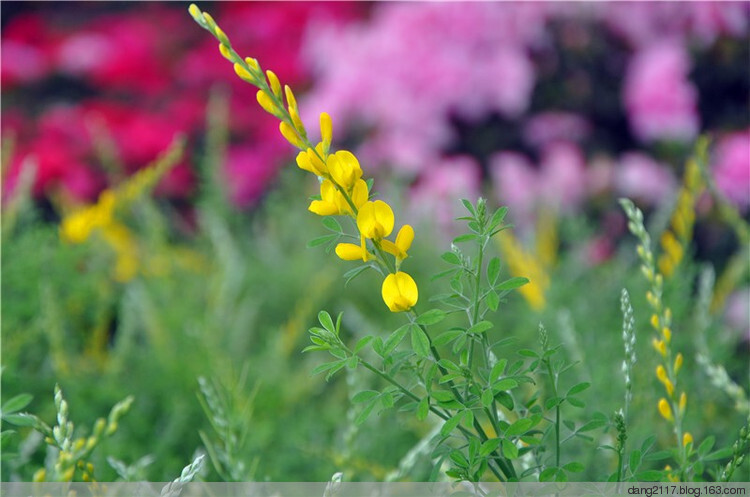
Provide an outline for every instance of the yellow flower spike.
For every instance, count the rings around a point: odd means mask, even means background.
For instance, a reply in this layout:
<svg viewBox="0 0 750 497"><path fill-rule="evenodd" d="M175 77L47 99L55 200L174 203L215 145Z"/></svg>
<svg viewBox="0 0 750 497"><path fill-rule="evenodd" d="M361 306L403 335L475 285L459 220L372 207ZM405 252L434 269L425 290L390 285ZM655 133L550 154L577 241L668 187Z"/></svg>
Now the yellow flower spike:
<svg viewBox="0 0 750 497"><path fill-rule="evenodd" d="M307 210L322 216L331 215L338 215L342 213L336 201L336 188L330 180L324 180L321 184L321 200L313 200Z"/></svg>
<svg viewBox="0 0 750 497"><path fill-rule="evenodd" d="M414 229L409 225L404 225L397 234L395 243L389 241L384 239L381 243L384 250L395 256L398 262L400 262L408 256L407 252L413 242L414 236Z"/></svg>
<svg viewBox="0 0 750 497"><path fill-rule="evenodd" d="M654 329L659 330L659 319L657 315L655 314L654 313L651 317L650 322L651 325Z"/></svg>
<svg viewBox="0 0 750 497"><path fill-rule="evenodd" d="M282 121L279 126L280 132L288 142L294 146L299 149L304 149L305 145L298 134L296 130L287 123Z"/></svg>
<svg viewBox="0 0 750 497"><path fill-rule="evenodd" d="M682 392L679 399L679 404L678 406L680 415L684 414L686 407L687 397L685 392Z"/></svg>
<svg viewBox="0 0 750 497"><path fill-rule="evenodd" d="M357 225L361 234L370 239L381 239L387 236L392 232L395 220L393 212L390 206L381 200L375 201L367 201L359 210L357 218Z"/></svg>
<svg viewBox="0 0 750 497"><path fill-rule="evenodd" d="M241 64L235 63L233 66L235 73L243 80L254 84L255 80L254 76L249 73Z"/></svg>
<svg viewBox="0 0 750 497"><path fill-rule="evenodd" d="M663 398L658 401L658 409L660 414L668 421L674 421L674 419L670 405L666 399Z"/></svg>
<svg viewBox="0 0 750 497"><path fill-rule="evenodd" d="M682 442L683 446L684 447L685 447L689 444L693 443L693 439L692 435L688 432L687 432L685 433L684 433Z"/></svg>
<svg viewBox="0 0 750 497"><path fill-rule="evenodd" d="M325 112L321 112L320 117L321 141L323 146L323 150L326 154L330 147L332 140L332 121L330 115Z"/></svg>
<svg viewBox="0 0 750 497"><path fill-rule="evenodd" d="M286 86L285 84L284 89L289 110L291 111L293 108L295 111L299 111L298 110L296 99L293 93L291 88L287 85Z"/></svg>
<svg viewBox="0 0 750 497"><path fill-rule="evenodd" d="M256 72L260 72L260 68L259 64L256 59L249 57L247 57L243 60L245 60L246 64Z"/></svg>
<svg viewBox="0 0 750 497"><path fill-rule="evenodd" d="M220 42L219 46L219 50L223 57L225 57L228 61L233 62L233 59L234 60L230 51L230 48L226 45Z"/></svg>
<svg viewBox="0 0 750 497"><path fill-rule="evenodd" d="M277 98L281 99L282 95L281 87L280 82L277 76L274 72L270 70L266 70L266 74L269 82L270 87L273 93Z"/></svg>
<svg viewBox="0 0 750 497"><path fill-rule="evenodd" d="M382 287L382 297L391 312L400 312L407 311L413 307L418 301L418 288L411 276L404 272L396 272L387 276L384 281Z"/></svg>
<svg viewBox="0 0 750 497"><path fill-rule="evenodd" d="M341 150L329 156L326 165L327 170L330 175L332 180L342 187L348 190L352 188L357 181L362 177L362 170L356 156L350 152L345 150Z"/></svg>
<svg viewBox="0 0 750 497"><path fill-rule="evenodd" d="M682 366L683 362L683 355L680 353L678 353L675 359L673 369L676 376L679 372Z"/></svg>

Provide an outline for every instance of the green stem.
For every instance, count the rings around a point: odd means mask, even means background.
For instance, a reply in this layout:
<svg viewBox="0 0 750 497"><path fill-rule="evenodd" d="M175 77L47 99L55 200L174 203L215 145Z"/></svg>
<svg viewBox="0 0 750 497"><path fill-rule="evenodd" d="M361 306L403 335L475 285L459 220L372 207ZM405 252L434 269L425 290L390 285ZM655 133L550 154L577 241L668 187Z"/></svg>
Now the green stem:
<svg viewBox="0 0 750 497"><path fill-rule="evenodd" d="M557 379L553 373L552 367L548 358L545 361L552 386L554 396L558 401L555 410L555 466L559 468L560 462L560 399L558 398L557 387Z"/></svg>

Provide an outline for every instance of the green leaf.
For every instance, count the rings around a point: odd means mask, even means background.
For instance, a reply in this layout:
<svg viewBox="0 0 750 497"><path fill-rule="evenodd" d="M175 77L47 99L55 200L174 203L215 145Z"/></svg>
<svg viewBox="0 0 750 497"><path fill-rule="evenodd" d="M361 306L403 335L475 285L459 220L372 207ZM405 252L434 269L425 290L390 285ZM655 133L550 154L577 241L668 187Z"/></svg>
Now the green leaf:
<svg viewBox="0 0 750 497"><path fill-rule="evenodd" d="M586 423L577 430L579 432L584 432L591 431L595 429L599 428L608 424L608 421L605 419L595 419Z"/></svg>
<svg viewBox="0 0 750 497"><path fill-rule="evenodd" d="M359 352L371 342L374 338L374 336L368 335L359 340L355 346L353 350L355 355Z"/></svg>
<svg viewBox="0 0 750 497"><path fill-rule="evenodd" d="M411 341L412 347L414 351L418 356L423 357L428 357L430 354L430 343L428 337L420 327L412 325L410 326L411 332Z"/></svg>
<svg viewBox="0 0 750 497"><path fill-rule="evenodd" d="M359 392L352 397L351 402L357 404L365 402L379 395L378 391L369 390L365 390Z"/></svg>
<svg viewBox="0 0 750 497"><path fill-rule="evenodd" d="M505 392L500 392L495 395L495 399L504 407L509 410L514 410L514 400L510 395Z"/></svg>
<svg viewBox="0 0 750 497"><path fill-rule="evenodd" d="M441 259L442 259L449 264L461 266L461 262L458 256L454 253L449 251L450 252L446 252L441 255Z"/></svg>
<svg viewBox="0 0 750 497"><path fill-rule="evenodd" d="M535 351L530 349L522 349L518 351L518 355L535 358L539 358L539 354Z"/></svg>
<svg viewBox="0 0 750 497"><path fill-rule="evenodd" d="M349 361L342 360L335 366L329 370L325 377L326 381L330 380L331 377L337 372L345 367Z"/></svg>
<svg viewBox="0 0 750 497"><path fill-rule="evenodd" d="M488 389L483 391L481 397L481 402L484 407L490 407L494 399L493 391Z"/></svg>
<svg viewBox="0 0 750 497"><path fill-rule="evenodd" d="M546 400L544 405L546 410L550 410L559 405L562 399L559 397L551 397Z"/></svg>
<svg viewBox="0 0 750 497"><path fill-rule="evenodd" d="M350 356L346 363L346 367L351 370L355 370L359 363L359 358L356 356Z"/></svg>
<svg viewBox="0 0 750 497"><path fill-rule="evenodd" d="M343 231L341 226L339 222L335 218L331 216L325 216L322 221L322 224L328 229L335 232L340 233Z"/></svg>
<svg viewBox="0 0 750 497"><path fill-rule="evenodd" d="M582 401L579 399L575 397L567 397L569 398L565 399L569 404L575 407L580 408L584 408L586 404Z"/></svg>
<svg viewBox="0 0 750 497"><path fill-rule="evenodd" d="M457 426L463 417L464 412L459 412L447 420L445 422L440 430L440 434L446 438Z"/></svg>
<svg viewBox="0 0 750 497"><path fill-rule="evenodd" d="M19 414L13 414L3 415L2 420L19 427L33 426L36 421L36 416L25 413L21 413Z"/></svg>
<svg viewBox="0 0 750 497"><path fill-rule="evenodd" d="M346 361L338 360L340 361L335 361L322 364L313 369L311 375L315 375L329 370L337 366L341 365L345 365Z"/></svg>
<svg viewBox="0 0 750 497"><path fill-rule="evenodd" d="M442 390L433 390L429 395L438 402L449 402L455 399L451 392Z"/></svg>
<svg viewBox="0 0 750 497"><path fill-rule="evenodd" d="M563 470L570 472L575 473L583 472L585 468L583 464L579 462L573 462L566 464L563 466Z"/></svg>
<svg viewBox="0 0 750 497"><path fill-rule="evenodd" d="M501 443L501 439L497 438L493 438L486 441L482 444L479 451L479 456L485 457L489 455L497 450Z"/></svg>
<svg viewBox="0 0 750 497"><path fill-rule="evenodd" d="M427 417L429 410L429 401L427 397L425 397L420 400L417 410L416 416L419 421L423 420Z"/></svg>
<svg viewBox="0 0 750 497"><path fill-rule="evenodd" d="M461 372L461 368L453 362L447 359L440 359L442 360L438 361L438 365L447 370L450 370L456 372Z"/></svg>
<svg viewBox="0 0 750 497"><path fill-rule="evenodd" d="M409 330L410 326L409 324L405 324L393 332L386 340L383 345L383 352L382 356L387 356L391 354L398 346L403 340Z"/></svg>
<svg viewBox="0 0 750 497"><path fill-rule="evenodd" d="M629 458L629 467L631 472L635 472L640 465L641 461L641 451L637 449L631 452Z"/></svg>
<svg viewBox="0 0 750 497"><path fill-rule="evenodd" d="M370 265L361 265L350 270L344 273L343 277L345 280L345 286L347 285L357 277L371 267Z"/></svg>
<svg viewBox="0 0 750 497"><path fill-rule="evenodd" d="M453 239L452 243L455 244L475 240L479 238L478 235L474 234L465 234L457 237Z"/></svg>
<svg viewBox="0 0 750 497"><path fill-rule="evenodd" d="M707 455L703 457L703 461L711 461L728 458L728 457L732 456L733 452L733 447L725 447Z"/></svg>
<svg viewBox="0 0 750 497"><path fill-rule="evenodd" d="M24 393L15 396L6 402L2 405L2 409L0 414L5 415L14 413L26 407L30 403L33 398L32 394Z"/></svg>
<svg viewBox="0 0 750 497"><path fill-rule="evenodd" d="M473 334L480 334L486 332L494 326L491 322L487 321L480 321L473 326L468 329L466 333Z"/></svg>
<svg viewBox="0 0 750 497"><path fill-rule="evenodd" d="M566 394L566 397L579 393L587 389L591 386L591 383L587 382L582 382L570 388Z"/></svg>
<svg viewBox="0 0 750 497"><path fill-rule="evenodd" d="M521 418L515 422L510 425L507 429L505 433L506 436L513 436L520 435L524 433L533 426L534 422L528 418Z"/></svg>
<svg viewBox="0 0 750 497"><path fill-rule="evenodd" d="M502 223L508 211L508 207L503 206L496 210L493 215L490 221L489 225L490 229L493 229Z"/></svg>
<svg viewBox="0 0 750 497"><path fill-rule="evenodd" d="M648 454L644 456L643 460L648 461L657 461L666 459L672 456L672 452L668 450L663 450Z"/></svg>
<svg viewBox="0 0 750 497"><path fill-rule="evenodd" d="M328 312L324 311L320 311L318 314L318 319L321 325L326 329L335 334L335 329L332 318Z"/></svg>
<svg viewBox="0 0 750 497"><path fill-rule="evenodd" d="M526 278L522 277L513 277L501 283L494 289L498 291L511 290L527 284L530 281Z"/></svg>
<svg viewBox="0 0 750 497"><path fill-rule="evenodd" d="M507 364L507 359L502 358L494 365L490 373L489 379L490 383L491 383L498 379L504 371Z"/></svg>
<svg viewBox="0 0 750 497"><path fill-rule="evenodd" d="M493 257L488 264L487 269L487 278L491 285L495 284L499 276L501 265L499 257Z"/></svg>
<svg viewBox="0 0 750 497"><path fill-rule="evenodd" d="M441 346L446 344L452 341L465 333L465 330L458 328L453 328L441 334L433 340L434 345Z"/></svg>
<svg viewBox="0 0 750 497"><path fill-rule="evenodd" d="M493 389L497 391L505 391L510 390L517 387L519 383L515 380L510 378L506 378L498 381L492 384Z"/></svg>
<svg viewBox="0 0 750 497"><path fill-rule="evenodd" d="M472 216L476 217L476 211L474 207L471 203L471 202L466 199L461 199L461 201L464 206L469 212Z"/></svg>
<svg viewBox="0 0 750 497"><path fill-rule="evenodd" d="M307 243L307 248L311 248L325 244L334 240L338 238L340 234L329 234L331 235L326 235L314 238Z"/></svg>
<svg viewBox="0 0 750 497"><path fill-rule="evenodd" d="M377 403L377 398L372 398L369 402L358 415L355 419L355 424L360 425L369 417Z"/></svg>
<svg viewBox="0 0 750 497"><path fill-rule="evenodd" d="M502 439L502 451L504 456L508 459L514 459L518 458L518 448L514 443L507 439Z"/></svg>
<svg viewBox="0 0 750 497"><path fill-rule="evenodd" d="M663 472L658 470L649 470L636 474L635 477L637 481L661 481L663 474Z"/></svg>
<svg viewBox="0 0 750 497"><path fill-rule="evenodd" d="M439 309L432 309L417 317L416 322L418 324L426 326L432 325L438 323L447 317L445 312Z"/></svg>
<svg viewBox="0 0 750 497"><path fill-rule="evenodd" d="M552 480L558 472L560 468L554 467L549 467L540 473L539 477L539 481L542 482L552 481Z"/></svg>
<svg viewBox="0 0 750 497"><path fill-rule="evenodd" d="M708 436L699 446L697 450L698 454L702 457L706 455L710 452L713 447L715 443L715 436Z"/></svg>
<svg viewBox="0 0 750 497"><path fill-rule="evenodd" d="M492 312L497 311L500 302L500 298L498 294L494 290L490 290L485 299L488 307Z"/></svg>

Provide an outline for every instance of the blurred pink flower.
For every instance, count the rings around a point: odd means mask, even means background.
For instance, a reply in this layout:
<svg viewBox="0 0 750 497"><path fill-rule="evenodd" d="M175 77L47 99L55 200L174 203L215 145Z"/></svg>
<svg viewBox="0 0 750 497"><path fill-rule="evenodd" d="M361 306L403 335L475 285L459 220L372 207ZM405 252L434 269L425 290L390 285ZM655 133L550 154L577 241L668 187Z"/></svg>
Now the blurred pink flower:
<svg viewBox="0 0 750 497"><path fill-rule="evenodd" d="M367 134L363 154L376 165L385 163L416 175L435 160L435 156L453 140L451 114L477 120L493 110L507 116L516 116L528 107L535 76L527 51L528 44L539 35L546 21L547 9L544 4L440 3L394 3L375 5L368 21L341 27L321 27L310 34L306 53L317 76L317 84L303 102L303 116L313 120L322 109L337 117L338 129L360 129Z"/></svg>
<svg viewBox="0 0 750 497"><path fill-rule="evenodd" d="M576 114L565 112L552 111L537 114L528 119L524 126L523 132L525 141L532 146L539 147L549 143L562 140L574 142L579 142L585 139L591 131L591 127L588 121L584 118Z"/></svg>
<svg viewBox="0 0 750 497"><path fill-rule="evenodd" d="M740 338L746 340L750 341L750 287L745 287L739 289L730 295L727 302L724 316L728 325L740 332Z"/></svg>
<svg viewBox="0 0 750 497"><path fill-rule="evenodd" d="M661 42L644 48L634 55L628 67L625 80L623 96L631 127L638 138L643 141L662 139L686 141L695 137L699 128L699 119L696 106L697 94L694 86L688 81L689 63L688 55L682 46L674 42Z"/></svg>
<svg viewBox="0 0 750 497"><path fill-rule="evenodd" d="M750 205L750 129L744 131L733 133L721 139L717 145L714 158L713 173L716 179L717 186L729 200L742 210L747 210Z"/></svg>
<svg viewBox="0 0 750 497"><path fill-rule="evenodd" d="M237 206L246 207L257 201L267 189L269 182L276 177L283 158L286 154L284 144L278 144L270 142L261 142L256 145L233 146L228 150L224 175L230 199Z"/></svg>
<svg viewBox="0 0 750 497"><path fill-rule="evenodd" d="M502 152L494 155L490 160L490 168L499 202L510 207L514 212L514 218L530 221L538 203L564 211L569 211L578 207L586 193L585 159L581 151L576 145L565 142L557 142L548 145L544 148L538 170L534 169L529 160L523 155L512 152Z"/></svg>
<svg viewBox="0 0 750 497"><path fill-rule="evenodd" d="M444 232L450 232L455 226L454 219L464 211L458 199L465 198L475 202L479 194L480 176L479 166L473 158L460 156L456 157L445 158L430 166L429 172L423 175L411 190L409 197L410 205L410 210L416 217L424 219L434 223Z"/></svg>
<svg viewBox="0 0 750 497"><path fill-rule="evenodd" d="M676 181L668 166L657 162L652 158L640 152L627 152L621 156L615 174L615 187L619 195L640 200L648 204L655 205L667 198L673 193L676 187Z"/></svg>

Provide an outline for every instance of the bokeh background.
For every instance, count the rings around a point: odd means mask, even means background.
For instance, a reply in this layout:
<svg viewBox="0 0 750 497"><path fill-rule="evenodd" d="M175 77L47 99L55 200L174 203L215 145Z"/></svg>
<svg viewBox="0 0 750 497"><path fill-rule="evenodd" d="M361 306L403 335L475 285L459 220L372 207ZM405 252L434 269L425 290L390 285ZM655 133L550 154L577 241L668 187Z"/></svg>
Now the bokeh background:
<svg viewBox="0 0 750 497"><path fill-rule="evenodd" d="M233 449L236 479L324 480L341 470L351 479L426 478L429 456L403 458L431 428L390 412L357 427L347 397L371 379L349 376L328 382L309 373L322 358L300 354L319 308L343 312L353 339L400 321L385 314L375 277L364 276L343 289L344 262L305 242L324 230L305 206L316 187L293 164L294 153L278 132L277 121L257 107L254 88L238 79L210 36L194 24L183 2L2 2L2 327L3 399L25 391L35 396L29 409L53 421L52 387L59 382L70 401L73 418L88 426L120 398L133 393L137 402L95 465L99 480L119 475L107 454L132 467L132 478L171 480L196 452L218 438L201 406L199 376L217 387L240 437ZM619 197L636 200L656 234L667 225L696 138L710 137L709 176L742 222L748 220L750 204L750 5L746 2L481 3L215 2L200 7L211 12L241 55L254 57L295 89L306 123L325 110L333 116L335 146L354 150L379 191L418 231L410 264L424 302L441 287L429 277L441 269L438 255L458 231L459 198L487 197L492 205L509 205L515 239L497 248L512 273L530 277L533 286L511 297L497 316L497 330L533 345L540 320L562 342L580 380L596 378L589 403L609 416L621 403L621 353L619 295L623 286L632 293L639 332L638 406L644 423L634 428L634 437L656 431L664 442L670 434L654 408L659 396L645 298ZM708 193L696 200L696 223L684 260L669 282L667 294L679 324L677 342L690 360L687 381L701 401L688 414L694 435L730 441L743 415L697 362L698 353L725 367L731 379L747 390L750 331L747 249ZM59 238L60 221L151 162L178 136L187 139L183 158L122 220L128 231L129 271L112 273L124 250L103 239L70 244ZM22 430L4 446L3 479L29 479L46 455L38 437ZM700 300L698 275L717 280L708 318L697 325L694 314ZM574 450L583 461L593 461L597 452L582 446ZM226 478L217 462L204 477Z"/></svg>

